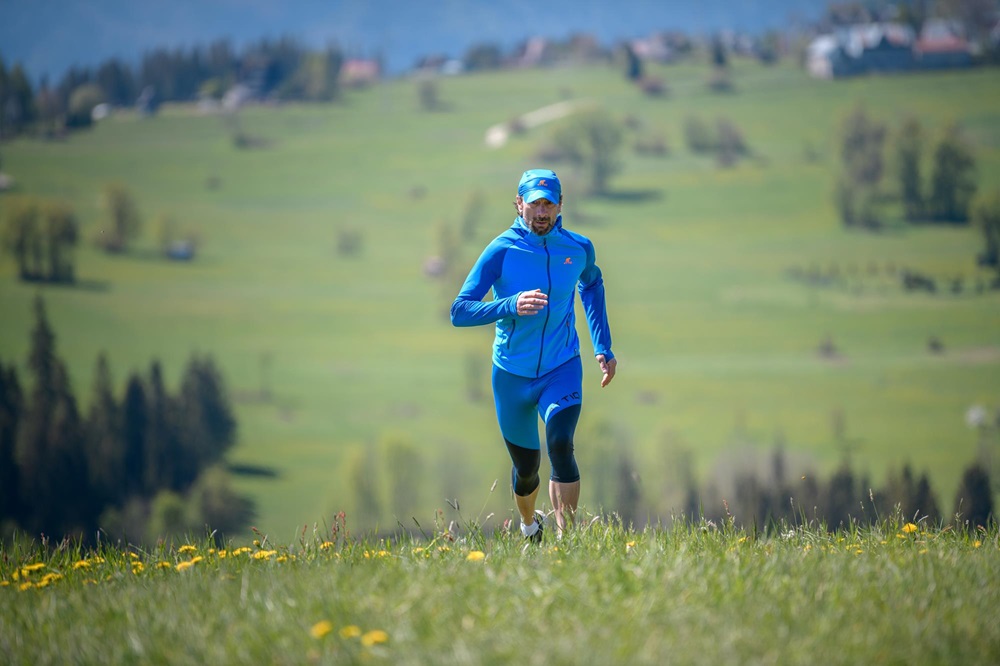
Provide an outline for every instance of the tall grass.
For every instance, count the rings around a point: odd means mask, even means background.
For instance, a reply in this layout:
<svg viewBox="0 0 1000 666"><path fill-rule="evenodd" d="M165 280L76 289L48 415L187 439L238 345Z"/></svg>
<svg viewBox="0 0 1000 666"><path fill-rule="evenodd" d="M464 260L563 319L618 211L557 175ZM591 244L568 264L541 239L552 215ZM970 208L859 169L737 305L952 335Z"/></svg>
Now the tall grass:
<svg viewBox="0 0 1000 666"><path fill-rule="evenodd" d="M671 528L634 531L613 518L581 515L577 527L560 539L548 532L540 545L525 546L517 530L483 533L472 524L451 531L441 525L391 539L350 535L343 524L303 531L296 543L277 545L259 533L252 546L236 548L205 538L143 550L105 543L88 552L73 545L17 540L0 550L0 648L10 664L91 663L526 663L700 663L707 664L802 663L998 663L1000 659L1000 536L997 529L927 528L893 518L832 533L819 526L775 531L771 537L703 521L678 522Z"/></svg>

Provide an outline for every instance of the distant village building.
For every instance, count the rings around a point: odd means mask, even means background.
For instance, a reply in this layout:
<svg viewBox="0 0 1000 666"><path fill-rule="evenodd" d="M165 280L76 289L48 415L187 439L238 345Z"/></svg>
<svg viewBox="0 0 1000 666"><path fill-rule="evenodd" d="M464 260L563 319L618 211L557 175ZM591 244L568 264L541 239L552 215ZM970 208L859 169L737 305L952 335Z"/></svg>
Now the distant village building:
<svg viewBox="0 0 1000 666"><path fill-rule="evenodd" d="M544 37L530 37L524 44L522 48L515 55L515 65L523 67L532 67L541 64L545 58L549 47L549 43Z"/></svg>
<svg viewBox="0 0 1000 666"><path fill-rule="evenodd" d="M673 61L676 56L676 52L668 42L664 34L660 33L646 37L630 40L629 45L636 56L645 61L650 61L662 63L668 63Z"/></svg>
<svg viewBox="0 0 1000 666"><path fill-rule="evenodd" d="M340 73L340 83L346 87L365 87L377 83L380 76L380 66L377 60L369 59L348 59L343 62Z"/></svg>
<svg viewBox="0 0 1000 666"><path fill-rule="evenodd" d="M242 106L254 98L254 93L251 87L242 83L238 83L229 88L223 96L221 104L224 111L231 113L238 111Z"/></svg>
<svg viewBox="0 0 1000 666"><path fill-rule="evenodd" d="M894 23L877 23L852 26L834 33L818 36L809 44L807 54L807 69L812 76L819 78L838 78L873 73L898 72L971 66L972 60L969 44L952 24L942 21L928 21L918 38L910 26Z"/></svg>

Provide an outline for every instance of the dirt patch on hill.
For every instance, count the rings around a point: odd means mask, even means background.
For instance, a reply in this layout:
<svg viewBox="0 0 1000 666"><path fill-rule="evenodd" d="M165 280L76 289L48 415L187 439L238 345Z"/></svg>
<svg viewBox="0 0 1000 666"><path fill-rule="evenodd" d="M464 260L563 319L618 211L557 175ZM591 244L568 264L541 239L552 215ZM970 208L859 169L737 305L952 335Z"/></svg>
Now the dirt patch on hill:
<svg viewBox="0 0 1000 666"><path fill-rule="evenodd" d="M984 346L964 349L959 349L947 354L959 362L975 365L990 364L1000 362L1000 347L992 346Z"/></svg>

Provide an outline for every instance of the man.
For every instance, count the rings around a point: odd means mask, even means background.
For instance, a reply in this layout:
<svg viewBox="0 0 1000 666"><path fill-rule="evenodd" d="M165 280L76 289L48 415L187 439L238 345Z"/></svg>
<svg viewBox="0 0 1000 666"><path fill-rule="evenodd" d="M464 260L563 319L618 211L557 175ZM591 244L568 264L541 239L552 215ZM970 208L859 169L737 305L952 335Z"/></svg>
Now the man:
<svg viewBox="0 0 1000 666"><path fill-rule="evenodd" d="M541 541L543 513L534 511L539 487L540 447L537 418L543 418L551 473L549 493L559 533L573 520L580 496L580 475L574 455L573 439L581 408L582 372L574 307L574 288L579 291L597 361L602 372L601 387L607 386L615 375L617 362L611 350L611 337L607 319L603 281L590 239L562 228L562 197L560 180L552 170L532 169L522 174L514 204L518 214L511 227L491 242L476 262L451 308L451 319L454 326L474 326L496 322L492 379L496 411L500 429L513 463L512 484L524 538ZM481 301L491 288L493 301Z"/></svg>

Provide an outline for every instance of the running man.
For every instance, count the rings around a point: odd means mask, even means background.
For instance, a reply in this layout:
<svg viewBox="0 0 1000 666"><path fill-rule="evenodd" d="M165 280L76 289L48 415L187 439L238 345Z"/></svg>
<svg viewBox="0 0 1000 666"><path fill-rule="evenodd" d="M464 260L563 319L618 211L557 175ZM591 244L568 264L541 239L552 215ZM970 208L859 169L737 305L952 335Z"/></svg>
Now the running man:
<svg viewBox="0 0 1000 666"><path fill-rule="evenodd" d="M497 325L493 351L492 387L500 430L513 463L512 484L524 538L541 541L543 513L534 511L539 487L540 447L537 418L543 418L551 471L549 494L560 533L574 517L580 494L580 476L574 453L574 434L580 413L582 397L582 370L574 307L574 289L579 291L597 361L602 372L601 388L608 385L615 376L617 362L612 352L601 269L596 264L592 241L562 227L561 209L563 201L560 181L552 170L532 169L522 174L514 204L518 214L511 227L491 242L477 260L452 306L451 319L454 326ZM481 301L492 288L493 301Z"/></svg>

